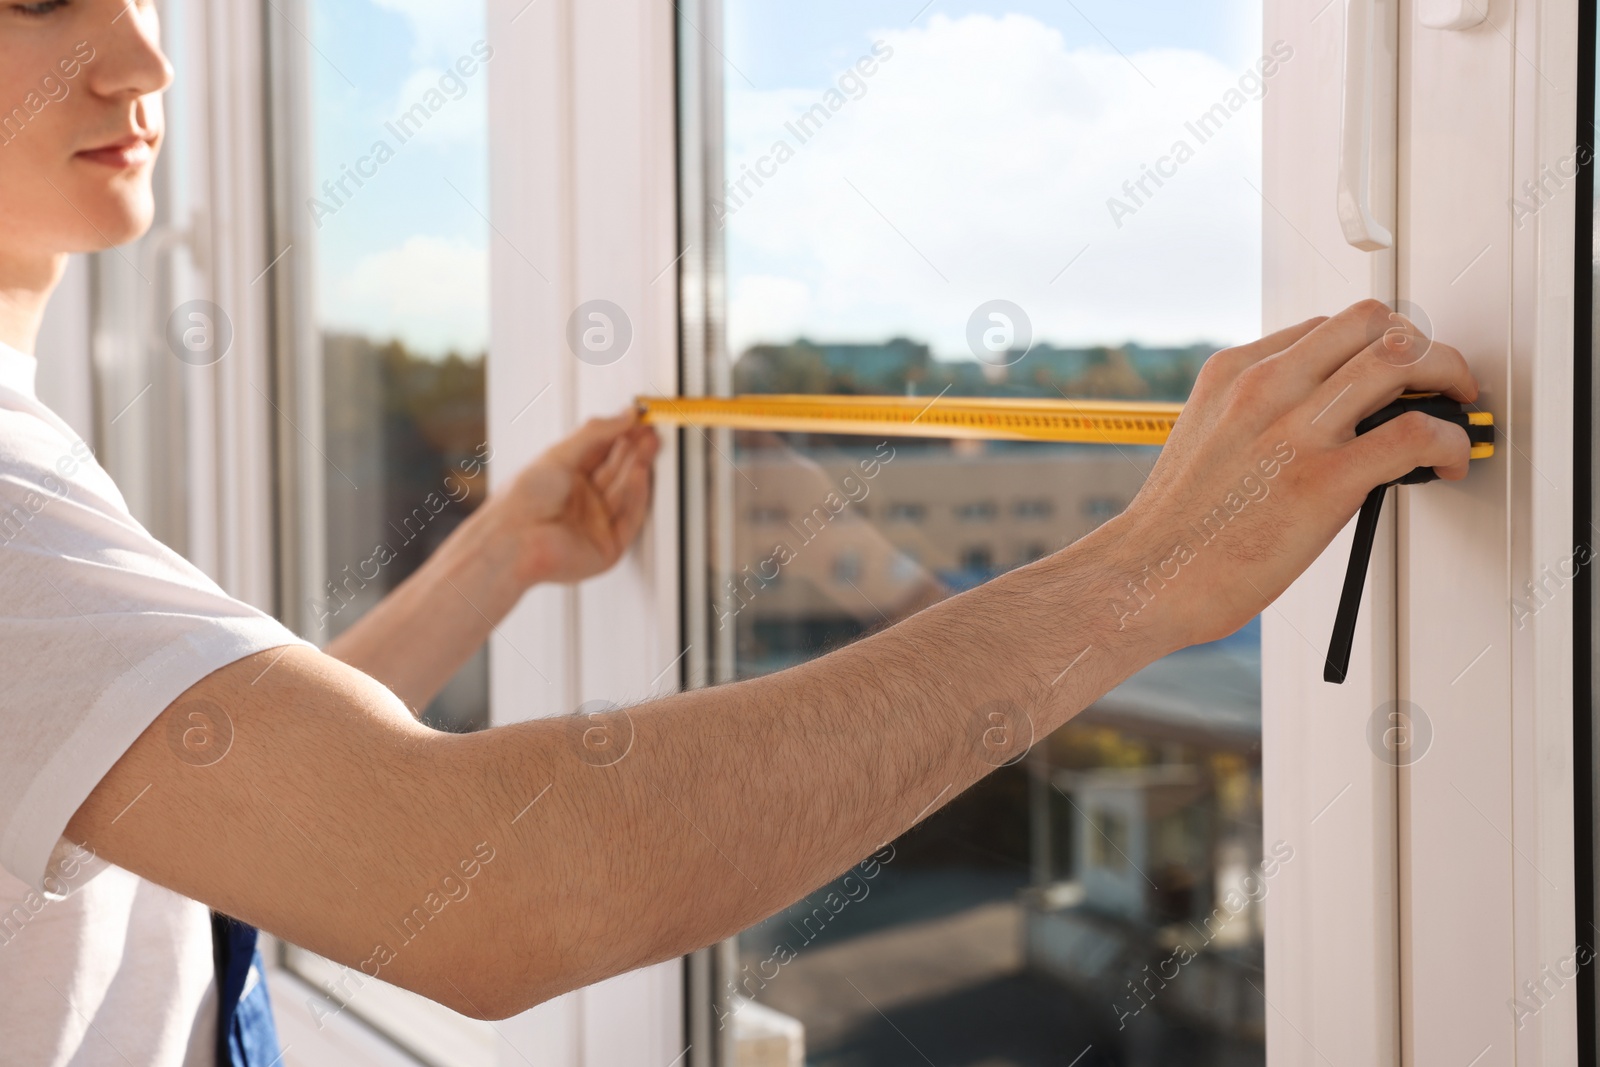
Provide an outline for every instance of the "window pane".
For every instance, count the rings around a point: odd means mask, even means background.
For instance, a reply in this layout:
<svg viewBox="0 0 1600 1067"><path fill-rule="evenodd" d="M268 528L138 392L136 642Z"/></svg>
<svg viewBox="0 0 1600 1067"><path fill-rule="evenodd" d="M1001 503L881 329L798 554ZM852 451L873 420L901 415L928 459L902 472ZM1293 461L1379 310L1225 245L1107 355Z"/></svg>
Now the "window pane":
<svg viewBox="0 0 1600 1067"><path fill-rule="evenodd" d="M322 349L327 585L311 616L323 642L339 634L413 571L486 496L486 477L467 477L486 442L484 380L488 325L487 166L484 5L337 0L312 5L312 197L305 206L314 226L317 323ZM426 710L425 721L442 729L469 730L487 726L487 660L482 652Z"/></svg>
<svg viewBox="0 0 1600 1067"><path fill-rule="evenodd" d="M1009 0L902 5L724 0L720 69L724 106L723 185L707 206L725 241L727 353L733 391L1185 399L1201 363L1215 349L1259 335L1261 99L1286 56L1261 42L1261 1L1049 4ZM1260 630L1255 622L1228 639L1155 663L901 839L870 882L824 890L742 935L730 986L741 1067L799 1053L809 1065L1247 1064L1264 1062L1262 900L1274 865L1261 837ZM788 667L1071 542L1124 509L1149 473L1154 448L899 440L740 432L711 457L711 636L717 677L745 677Z"/></svg>
<svg viewBox="0 0 1600 1067"><path fill-rule="evenodd" d="M488 333L487 115L485 5L423 0L321 0L269 10L284 47L296 50L311 84L304 128L290 149L309 196L293 205L305 243L289 250L291 270L305 271L314 330L299 332L317 347L311 364L322 393L313 444L320 467L322 543L304 556L325 561L320 594L304 610L308 637L325 646L415 570L485 497L488 484L478 465L486 450L485 363ZM290 946L288 963L334 1001L318 1017L348 1011L370 1022L424 1062L451 1067L497 1062L493 1029L382 981L381 952L360 969L345 968ZM466 731L488 726L487 658L480 653L425 710L424 721L440 729ZM389 954L404 955L412 917L391 916Z"/></svg>

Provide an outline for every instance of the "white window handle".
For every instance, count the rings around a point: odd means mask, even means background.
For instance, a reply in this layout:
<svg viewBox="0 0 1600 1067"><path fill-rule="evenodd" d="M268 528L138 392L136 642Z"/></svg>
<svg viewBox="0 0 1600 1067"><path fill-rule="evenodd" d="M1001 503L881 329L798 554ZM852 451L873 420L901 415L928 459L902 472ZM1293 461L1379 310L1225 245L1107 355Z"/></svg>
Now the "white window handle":
<svg viewBox="0 0 1600 1067"><path fill-rule="evenodd" d="M1337 203L1339 220L1348 244L1366 252L1393 247L1393 238L1389 229L1376 220L1371 210L1370 156L1373 123L1372 106L1372 85L1374 9L1381 0L1346 0L1344 86Z"/></svg>
<svg viewBox="0 0 1600 1067"><path fill-rule="evenodd" d="M1418 20L1424 27L1448 30L1460 30L1470 28L1483 22L1486 17L1489 0L1418 0Z"/></svg>

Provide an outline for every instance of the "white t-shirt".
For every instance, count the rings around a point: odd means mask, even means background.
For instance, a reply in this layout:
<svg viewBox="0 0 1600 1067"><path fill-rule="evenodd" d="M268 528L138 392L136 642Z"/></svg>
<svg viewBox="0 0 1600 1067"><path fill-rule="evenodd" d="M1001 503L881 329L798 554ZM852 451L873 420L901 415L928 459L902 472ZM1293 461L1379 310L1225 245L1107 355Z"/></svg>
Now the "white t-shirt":
<svg viewBox="0 0 1600 1067"><path fill-rule="evenodd" d="M211 1067L214 1061L215 996L210 925L206 907L127 872L61 839L69 819L117 759L174 698L212 672L251 653L302 642L272 618L228 596L202 572L156 541L132 518L118 490L74 432L35 398L35 360L0 343L0 1067Z"/></svg>

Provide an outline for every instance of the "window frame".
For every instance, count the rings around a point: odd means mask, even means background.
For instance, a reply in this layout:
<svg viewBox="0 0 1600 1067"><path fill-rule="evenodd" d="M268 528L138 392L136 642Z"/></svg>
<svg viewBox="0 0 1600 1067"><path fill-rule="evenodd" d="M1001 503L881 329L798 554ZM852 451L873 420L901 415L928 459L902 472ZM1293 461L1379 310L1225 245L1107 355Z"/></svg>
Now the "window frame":
<svg viewBox="0 0 1600 1067"><path fill-rule="evenodd" d="M1371 296L1402 299L1466 354L1484 389L1479 405L1497 413L1497 454L1462 484L1399 490L1386 505L1356 657L1371 656L1386 677L1363 686L1366 705L1315 681L1349 531L1268 616L1272 670L1306 681L1297 693L1289 677L1272 686L1270 767L1325 779L1328 769L1360 771L1364 729L1389 701L1403 700L1432 714L1433 740L1419 758L1390 772L1370 756L1339 804L1351 835L1373 834L1372 867L1352 873L1317 852L1284 888L1304 899L1291 914L1269 907L1269 1001L1286 1025L1268 1029L1272 1063L1434 1061L1577 1063L1579 1014L1593 1020L1593 974L1566 983L1524 1020L1507 1008L1544 966L1573 958L1577 926L1575 806L1593 799L1575 795L1576 736L1586 736L1589 707L1574 703L1574 624L1582 588L1542 605L1526 627L1514 625L1516 592L1591 536L1574 527L1574 308L1587 308L1587 264L1574 265L1577 197L1593 187L1570 181L1522 227L1511 207L1552 163L1572 157L1579 128L1579 49L1579 0L1540 4L1490 5L1487 24L1456 30L1425 27L1416 9L1379 3L1394 84L1395 152L1374 154L1373 179L1378 219L1396 219L1396 251L1369 254ZM1315 248L1336 271L1359 266L1332 221L1332 188L1311 178L1335 175L1336 147L1318 137L1267 181L1268 222L1278 254ZM1313 297L1331 306L1335 283L1282 272L1268 277L1269 327L1304 317ZM1280 782L1268 790L1268 827L1307 830L1324 812ZM1269 107L1270 122L1304 129L1308 104L1295 81ZM1341 44L1324 26L1321 56L1338 57ZM1337 86L1338 67L1313 73ZM1379 992L1355 1002L1349 990Z"/></svg>
<svg viewBox="0 0 1600 1067"><path fill-rule="evenodd" d="M1525 991L1593 940L1578 933L1575 761L1575 684L1576 590L1557 590L1527 613L1527 583L1541 581L1594 535L1575 531L1575 311L1589 300L1574 298L1577 202L1583 187L1562 169L1579 143L1579 97L1595 88L1580 83L1579 0L1490 7L1487 25L1464 31L1413 29L1406 47L1412 151L1401 172L1409 206L1402 293L1443 324L1469 358L1497 417L1497 457L1451 492L1412 492L1401 502L1401 697L1434 712L1434 742L1424 758L1401 770L1403 1032L1406 1058L1483 1054L1485 1062L1577 1063L1579 1003L1567 973L1537 1001ZM1555 172L1562 185L1524 219L1512 207ZM1462 246L1480 258L1463 274ZM1470 947L1451 931L1479 930ZM1427 93L1429 83L1452 85L1450 93ZM1512 997L1537 1010L1519 1017Z"/></svg>
<svg viewBox="0 0 1600 1067"><path fill-rule="evenodd" d="M492 486L501 487L519 467L591 416L614 413L642 394L679 391L679 308L674 265L696 253L679 242L676 147L674 13L671 5L642 0L489 0L490 44L507 58L490 70L491 301L489 418ZM666 435L655 482L655 504L639 544L610 573L576 587L540 587L524 598L490 643L491 723L571 712L587 699L631 701L675 692L692 651L681 643L679 455L673 435ZM557 1067L630 1067L639 1063L682 1064L686 1051L682 960L674 959L576 990L496 1026L515 1051L528 1060ZM566 322L580 302L598 298L617 302L631 317L635 339L623 359L602 368L581 362L566 348Z"/></svg>
<svg viewBox="0 0 1600 1067"><path fill-rule="evenodd" d="M1283 866L1266 906L1267 1057L1270 1064L1310 1067L1328 1060L1392 1067L1400 1062L1398 775L1369 749L1364 730L1369 716L1398 692L1396 511L1391 504L1382 516L1361 603L1349 676L1339 687L1322 681L1327 643L1353 538L1353 522L1262 617L1264 841L1290 843L1297 856ZM1263 331L1277 329L1368 298L1394 301L1395 251L1361 252L1346 243L1335 209L1342 117L1344 30L1339 3L1314 14L1285 0L1267 0L1264 40L1287 39L1304 62L1285 64L1263 102ZM1376 8L1372 47L1371 207L1379 219L1394 219L1398 192L1398 4L1390 0L1346 0Z"/></svg>
<svg viewBox="0 0 1600 1067"><path fill-rule="evenodd" d="M507 58L489 68L491 289L488 412L492 488L501 488L520 467L591 415L615 412L641 393L677 390L677 306L670 268L677 258L671 9L643 0L487 0L488 43ZM493 725L570 711L588 698L639 699L676 690L680 663L675 448L668 444L656 488L658 502L640 544L609 575L580 587L539 587L523 600L490 642L490 720ZM320 383L306 355L316 343L307 273L273 272L273 404L258 396L258 407L275 413L277 543L277 591L280 610L291 625L304 622L296 612L319 591L322 469L318 448L288 412L320 409ZM620 1067L682 1056L681 962L673 960L570 993L491 1027L516 1058L565 1067ZM229 40L271 70L255 82L230 83L238 104L272 116L260 172L272 177L253 204L282 248L306 234L303 179L289 163L309 123L305 45L295 27L305 25L305 0L277 0L234 24ZM421 1065L378 1020L349 1011L328 1015L324 993L285 966L280 950L265 952L280 1025L310 1062L356 1062L381 1067ZM566 320L577 300L604 293L633 317L634 341L627 358L605 368L584 366L565 347ZM617 1016L639 1025L616 1028Z"/></svg>
<svg viewBox="0 0 1600 1067"><path fill-rule="evenodd" d="M1600 593L1591 567L1585 567L1574 582L1573 639L1573 776L1576 879L1574 930L1593 929L1600 907L1600 889L1597 885L1597 835L1600 831L1600 798L1595 785L1600 762L1594 718L1597 654L1595 623ZM1574 359L1573 370L1574 484L1573 542L1580 543L1592 532L1597 495L1596 410L1600 408L1600 386L1593 371L1596 359L1594 318L1597 305L1595 287L1595 163L1592 158L1578 169L1574 194ZM1577 92L1575 142L1593 151L1596 143L1596 94L1600 92L1600 42L1600 5L1594 0L1579 0L1577 16ZM1581 1063L1594 1063L1600 1048L1600 994L1594 965L1583 968L1577 980L1577 1055Z"/></svg>

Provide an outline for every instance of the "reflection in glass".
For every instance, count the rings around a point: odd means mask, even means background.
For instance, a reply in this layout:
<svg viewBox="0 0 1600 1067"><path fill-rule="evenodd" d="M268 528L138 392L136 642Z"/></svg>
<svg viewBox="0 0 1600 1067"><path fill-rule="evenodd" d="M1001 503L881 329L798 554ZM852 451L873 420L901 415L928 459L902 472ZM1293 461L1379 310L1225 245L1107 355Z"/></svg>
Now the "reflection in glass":
<svg viewBox="0 0 1600 1067"><path fill-rule="evenodd" d="M312 5L312 196L303 207L314 225L314 290L322 367L326 580L323 593L310 607L311 637L325 645L413 572L486 495L485 353L487 342L487 226L479 210L487 205L486 79L493 52L486 46L482 5L390 4L372 0L340 0ZM487 656L481 652L425 710L424 721L441 729L472 730L488 725Z"/></svg>
<svg viewBox="0 0 1600 1067"><path fill-rule="evenodd" d="M483 351L466 356L452 351L440 358L413 351L398 339L379 344L366 335L331 331L323 333L326 455L333 470L327 479L327 595L313 605L313 623L325 629L317 638L330 641L414 571L485 497L487 490ZM424 721L440 729L469 730L488 726L486 658L480 652L425 711Z"/></svg>

